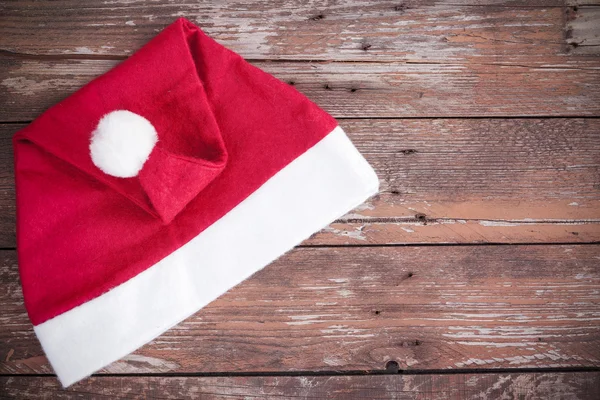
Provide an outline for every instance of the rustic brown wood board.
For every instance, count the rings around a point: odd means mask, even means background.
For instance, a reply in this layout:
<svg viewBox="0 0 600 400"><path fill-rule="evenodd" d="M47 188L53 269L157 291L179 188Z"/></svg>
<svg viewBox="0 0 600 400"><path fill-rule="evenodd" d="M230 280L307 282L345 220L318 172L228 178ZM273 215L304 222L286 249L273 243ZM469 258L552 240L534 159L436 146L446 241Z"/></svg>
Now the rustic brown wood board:
<svg viewBox="0 0 600 400"><path fill-rule="evenodd" d="M563 64L568 60L545 60L543 65L493 65L464 62L456 64L392 62L337 62L253 61L254 65L293 85L337 118L461 117L560 116L595 116L600 114L600 69L593 65L579 68ZM23 121L33 118L49 106L65 97L96 76L108 70L120 60L79 59L37 59L9 54L1 58L0 80L4 94L0 101L0 117L5 121ZM587 57L582 57L581 64L592 64Z"/></svg>
<svg viewBox="0 0 600 400"><path fill-rule="evenodd" d="M540 0L282 1L183 2L124 0L78 2L17 0L0 3L0 398L416 398L439 399L461 398L600 399L600 4L590 0ZM189 18L221 43L308 96L336 118L375 169L381 181L381 192L181 324L132 354L67 390L60 389L24 311L16 258L14 189L11 136L43 111L120 62L180 15Z"/></svg>
<svg viewBox="0 0 600 400"><path fill-rule="evenodd" d="M253 377L94 377L78 385L76 395L80 398L117 399L151 398L170 399L192 398L211 399L256 399L268 398L289 399L320 399L327 398L343 400L353 398L374 400L391 398L401 400L420 398L433 400L502 398L509 399L531 398L540 399L585 399L596 400L600 395L600 389L597 384L600 372L566 373L539 372L535 373L500 373L449 375L429 374L425 375L345 376ZM25 396L29 399L73 399L72 392L64 392L53 378L0 377L0 385L5 385L9 397Z"/></svg>
<svg viewBox="0 0 600 400"><path fill-rule="evenodd" d="M296 371L384 370L387 362L396 361L401 369L418 370L560 367L599 367L598 292L600 277L598 245L559 245L481 246L418 246L319 248L296 249L227 293L197 314L142 348L132 356L107 368L106 373L183 372L187 373ZM0 284L4 291L0 298L0 306L11 327L1 331L0 354L11 354L8 360L0 358L0 371L4 373L51 373L50 368L35 338L23 308L15 252L5 250L1 255Z"/></svg>

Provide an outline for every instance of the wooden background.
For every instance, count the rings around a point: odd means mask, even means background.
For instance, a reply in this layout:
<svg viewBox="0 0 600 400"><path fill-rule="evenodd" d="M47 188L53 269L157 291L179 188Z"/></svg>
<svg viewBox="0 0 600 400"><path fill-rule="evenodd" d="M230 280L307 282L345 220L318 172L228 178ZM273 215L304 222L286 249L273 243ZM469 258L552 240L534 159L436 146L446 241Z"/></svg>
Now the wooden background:
<svg viewBox="0 0 600 400"><path fill-rule="evenodd" d="M19 398L323 398L452 398L599 399L600 393L600 5L595 1L548 0L276 1L61 1L4 0L0 10L0 397ZM381 193L150 344L67 390L60 389L24 311L15 250L15 214L11 135L56 102L127 57L178 16L186 16L222 44L242 54L248 61L294 86L336 117L381 178Z"/></svg>

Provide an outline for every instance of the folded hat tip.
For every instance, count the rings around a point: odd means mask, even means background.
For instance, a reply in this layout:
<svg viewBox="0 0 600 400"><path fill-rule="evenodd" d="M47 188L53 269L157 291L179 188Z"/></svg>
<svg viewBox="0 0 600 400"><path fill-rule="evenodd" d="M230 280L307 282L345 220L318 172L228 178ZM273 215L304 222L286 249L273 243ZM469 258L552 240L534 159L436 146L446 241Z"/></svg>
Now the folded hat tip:
<svg viewBox="0 0 600 400"><path fill-rule="evenodd" d="M126 178L137 176L158 141L158 136L155 128L146 118L127 110L117 110L104 115L91 135L90 146L90 154L94 165L107 174L115 177Z"/></svg>

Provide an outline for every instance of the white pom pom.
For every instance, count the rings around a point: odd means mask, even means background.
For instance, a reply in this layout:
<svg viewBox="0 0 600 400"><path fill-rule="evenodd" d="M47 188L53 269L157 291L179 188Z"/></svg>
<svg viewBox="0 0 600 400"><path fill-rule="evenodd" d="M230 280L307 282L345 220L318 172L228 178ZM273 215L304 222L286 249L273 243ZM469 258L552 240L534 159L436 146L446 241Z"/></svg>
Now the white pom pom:
<svg viewBox="0 0 600 400"><path fill-rule="evenodd" d="M158 139L156 130L152 124L142 116L126 110L119 110L108 113L101 118L96 129L92 134L90 146L90 152L93 163L101 170L109 175L124 178L133 177L137 175L147 160Z"/></svg>

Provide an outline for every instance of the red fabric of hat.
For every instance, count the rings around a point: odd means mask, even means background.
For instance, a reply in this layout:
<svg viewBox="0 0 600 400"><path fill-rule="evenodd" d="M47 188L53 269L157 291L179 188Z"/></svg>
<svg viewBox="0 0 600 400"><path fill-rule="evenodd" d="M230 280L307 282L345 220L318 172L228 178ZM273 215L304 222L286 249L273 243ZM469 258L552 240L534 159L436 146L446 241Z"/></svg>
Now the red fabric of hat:
<svg viewBox="0 0 600 400"><path fill-rule="evenodd" d="M184 18L179 19L125 61L50 109L14 136L17 213L18 258L26 308L45 352L63 385L67 386L121 358L163 333L337 218L359 205L378 190L378 178L333 118L293 88L244 61L240 56L221 46Z"/></svg>

